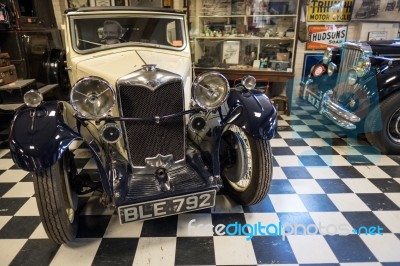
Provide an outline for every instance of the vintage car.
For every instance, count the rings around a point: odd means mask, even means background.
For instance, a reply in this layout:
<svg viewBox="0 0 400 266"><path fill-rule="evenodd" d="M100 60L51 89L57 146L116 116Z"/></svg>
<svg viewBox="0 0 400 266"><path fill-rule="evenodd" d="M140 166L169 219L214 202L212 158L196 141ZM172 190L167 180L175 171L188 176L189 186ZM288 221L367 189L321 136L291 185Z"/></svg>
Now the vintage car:
<svg viewBox="0 0 400 266"><path fill-rule="evenodd" d="M44 102L39 92L32 89L24 95L25 105L17 111L13 120L10 136L10 147L13 159L18 166L33 173L35 193L43 225L50 239L58 243L66 243L74 238L78 217L77 195L99 189L101 193L100 202L117 209L121 223L155 218L214 206L217 192L223 187L225 192L240 204L251 205L260 201L267 195L272 175L272 155L269 141L275 134L277 127L277 113L269 98L254 89L257 80L250 76L244 77L239 85L231 88L226 78L218 72L207 72L192 78L193 74L186 16L180 12L161 9L143 9L123 7L70 9L66 11L64 28L67 66L71 87L70 102L62 101ZM100 183L77 174L73 154L68 147L76 140L81 140L90 150L97 165Z"/></svg>
<svg viewBox="0 0 400 266"><path fill-rule="evenodd" d="M365 134L368 141L383 153L390 154L400 154L400 59L400 41L374 41L372 42L345 42L341 48L329 48L324 52L323 59L313 66L309 75L301 84L302 90L302 96L319 109L322 114L343 128L350 130L356 130Z"/></svg>
<svg viewBox="0 0 400 266"><path fill-rule="evenodd" d="M385 11L393 11L395 9L396 5L396 1L394 0L388 0L387 4L386 5Z"/></svg>
<svg viewBox="0 0 400 266"><path fill-rule="evenodd" d="M372 17L377 15L379 11L380 4L380 0L363 0L361 5L357 11L355 15L355 18L358 19L363 19Z"/></svg>

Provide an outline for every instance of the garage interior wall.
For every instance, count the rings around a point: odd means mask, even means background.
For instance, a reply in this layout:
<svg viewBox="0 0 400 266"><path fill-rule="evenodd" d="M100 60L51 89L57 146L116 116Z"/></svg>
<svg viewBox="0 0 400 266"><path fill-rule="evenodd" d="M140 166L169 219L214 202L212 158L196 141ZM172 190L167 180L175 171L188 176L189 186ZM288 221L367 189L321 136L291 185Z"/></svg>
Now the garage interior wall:
<svg viewBox="0 0 400 266"><path fill-rule="evenodd" d="M347 40L351 41L358 40L363 41L367 40L368 32L373 31L386 31L388 34L388 39L394 39L398 37L399 31L399 23L353 23L349 22L348 27ZM303 67L304 55L306 53L324 52L322 51L314 51L306 50L306 43L298 41L297 46L295 70L295 79L299 81L301 80L302 71ZM53 0L53 4L58 27L60 28L62 23L62 15L67 7L68 7L67 0ZM173 2L174 8L179 10L183 9L183 0L175 0ZM294 90L297 90L296 85ZM94 0L90 1L94 3Z"/></svg>
<svg viewBox="0 0 400 266"><path fill-rule="evenodd" d="M394 39L398 37L398 33L400 29L399 27L399 23L354 23L349 22L348 26L347 41L366 41L368 37L368 33L371 31L386 31L388 34L388 40ZM312 53L319 52L323 53L323 51L318 51L306 50L306 43L301 43L303 42L298 41L297 46L295 74L296 80L301 78L303 66L304 56L305 53Z"/></svg>

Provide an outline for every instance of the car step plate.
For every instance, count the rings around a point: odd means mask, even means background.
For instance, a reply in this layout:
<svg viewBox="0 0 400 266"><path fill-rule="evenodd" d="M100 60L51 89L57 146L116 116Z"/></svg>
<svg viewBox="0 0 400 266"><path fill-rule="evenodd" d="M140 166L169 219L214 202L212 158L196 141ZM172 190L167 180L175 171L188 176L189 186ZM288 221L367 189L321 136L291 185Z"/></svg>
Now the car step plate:
<svg viewBox="0 0 400 266"><path fill-rule="evenodd" d="M152 219L196 210L213 207L215 203L216 190L209 190L196 193L167 198L140 203L123 206L118 207L118 214L120 219L120 223L122 224L135 221Z"/></svg>

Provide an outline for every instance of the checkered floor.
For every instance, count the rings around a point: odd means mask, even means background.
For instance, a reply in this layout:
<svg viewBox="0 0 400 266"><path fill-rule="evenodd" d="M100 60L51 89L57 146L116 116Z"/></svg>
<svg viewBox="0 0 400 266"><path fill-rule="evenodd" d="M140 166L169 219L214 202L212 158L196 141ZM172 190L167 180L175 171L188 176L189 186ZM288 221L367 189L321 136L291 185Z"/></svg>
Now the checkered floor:
<svg viewBox="0 0 400 266"><path fill-rule="evenodd" d="M279 135L271 141L274 157L274 174L269 196L258 205L247 207L236 205L223 195L218 195L216 208L166 218L121 225L113 210L101 208L97 194L84 198L88 201L79 218L79 228L76 241L69 245L57 245L48 240L41 224L36 205L31 175L14 166L7 145L7 131L3 131L0 136L0 265L163 265L252 265L273 264L302 265L308 264L329 265L400 265L400 156L383 156L363 140L341 130L324 119L310 106L301 103L292 110L292 116L279 116ZM249 241L246 236L218 236L206 230L193 230L189 235L188 222L195 218L193 225L206 224L228 224L237 222L241 224L302 224L311 228L315 225L320 229L318 233L313 230L306 236L300 229L297 235L283 236L255 236ZM88 150L79 147L81 143L75 143L75 152L79 170L96 175L95 165L88 157ZM371 235L340 231L362 228L378 228L382 235Z"/></svg>

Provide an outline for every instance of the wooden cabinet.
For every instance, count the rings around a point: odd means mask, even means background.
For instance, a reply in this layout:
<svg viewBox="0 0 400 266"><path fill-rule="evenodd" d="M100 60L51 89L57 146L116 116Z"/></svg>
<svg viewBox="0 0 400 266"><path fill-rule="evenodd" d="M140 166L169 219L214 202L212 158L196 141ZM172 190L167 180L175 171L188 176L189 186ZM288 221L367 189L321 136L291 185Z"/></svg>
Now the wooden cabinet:
<svg viewBox="0 0 400 266"><path fill-rule="evenodd" d="M288 78L293 77L295 52L296 52L296 37L298 6L298 0L191 0L189 7L190 36L193 60L196 73L205 71L216 70L224 74L231 80L250 74L258 78L267 76L271 82L285 82Z"/></svg>

